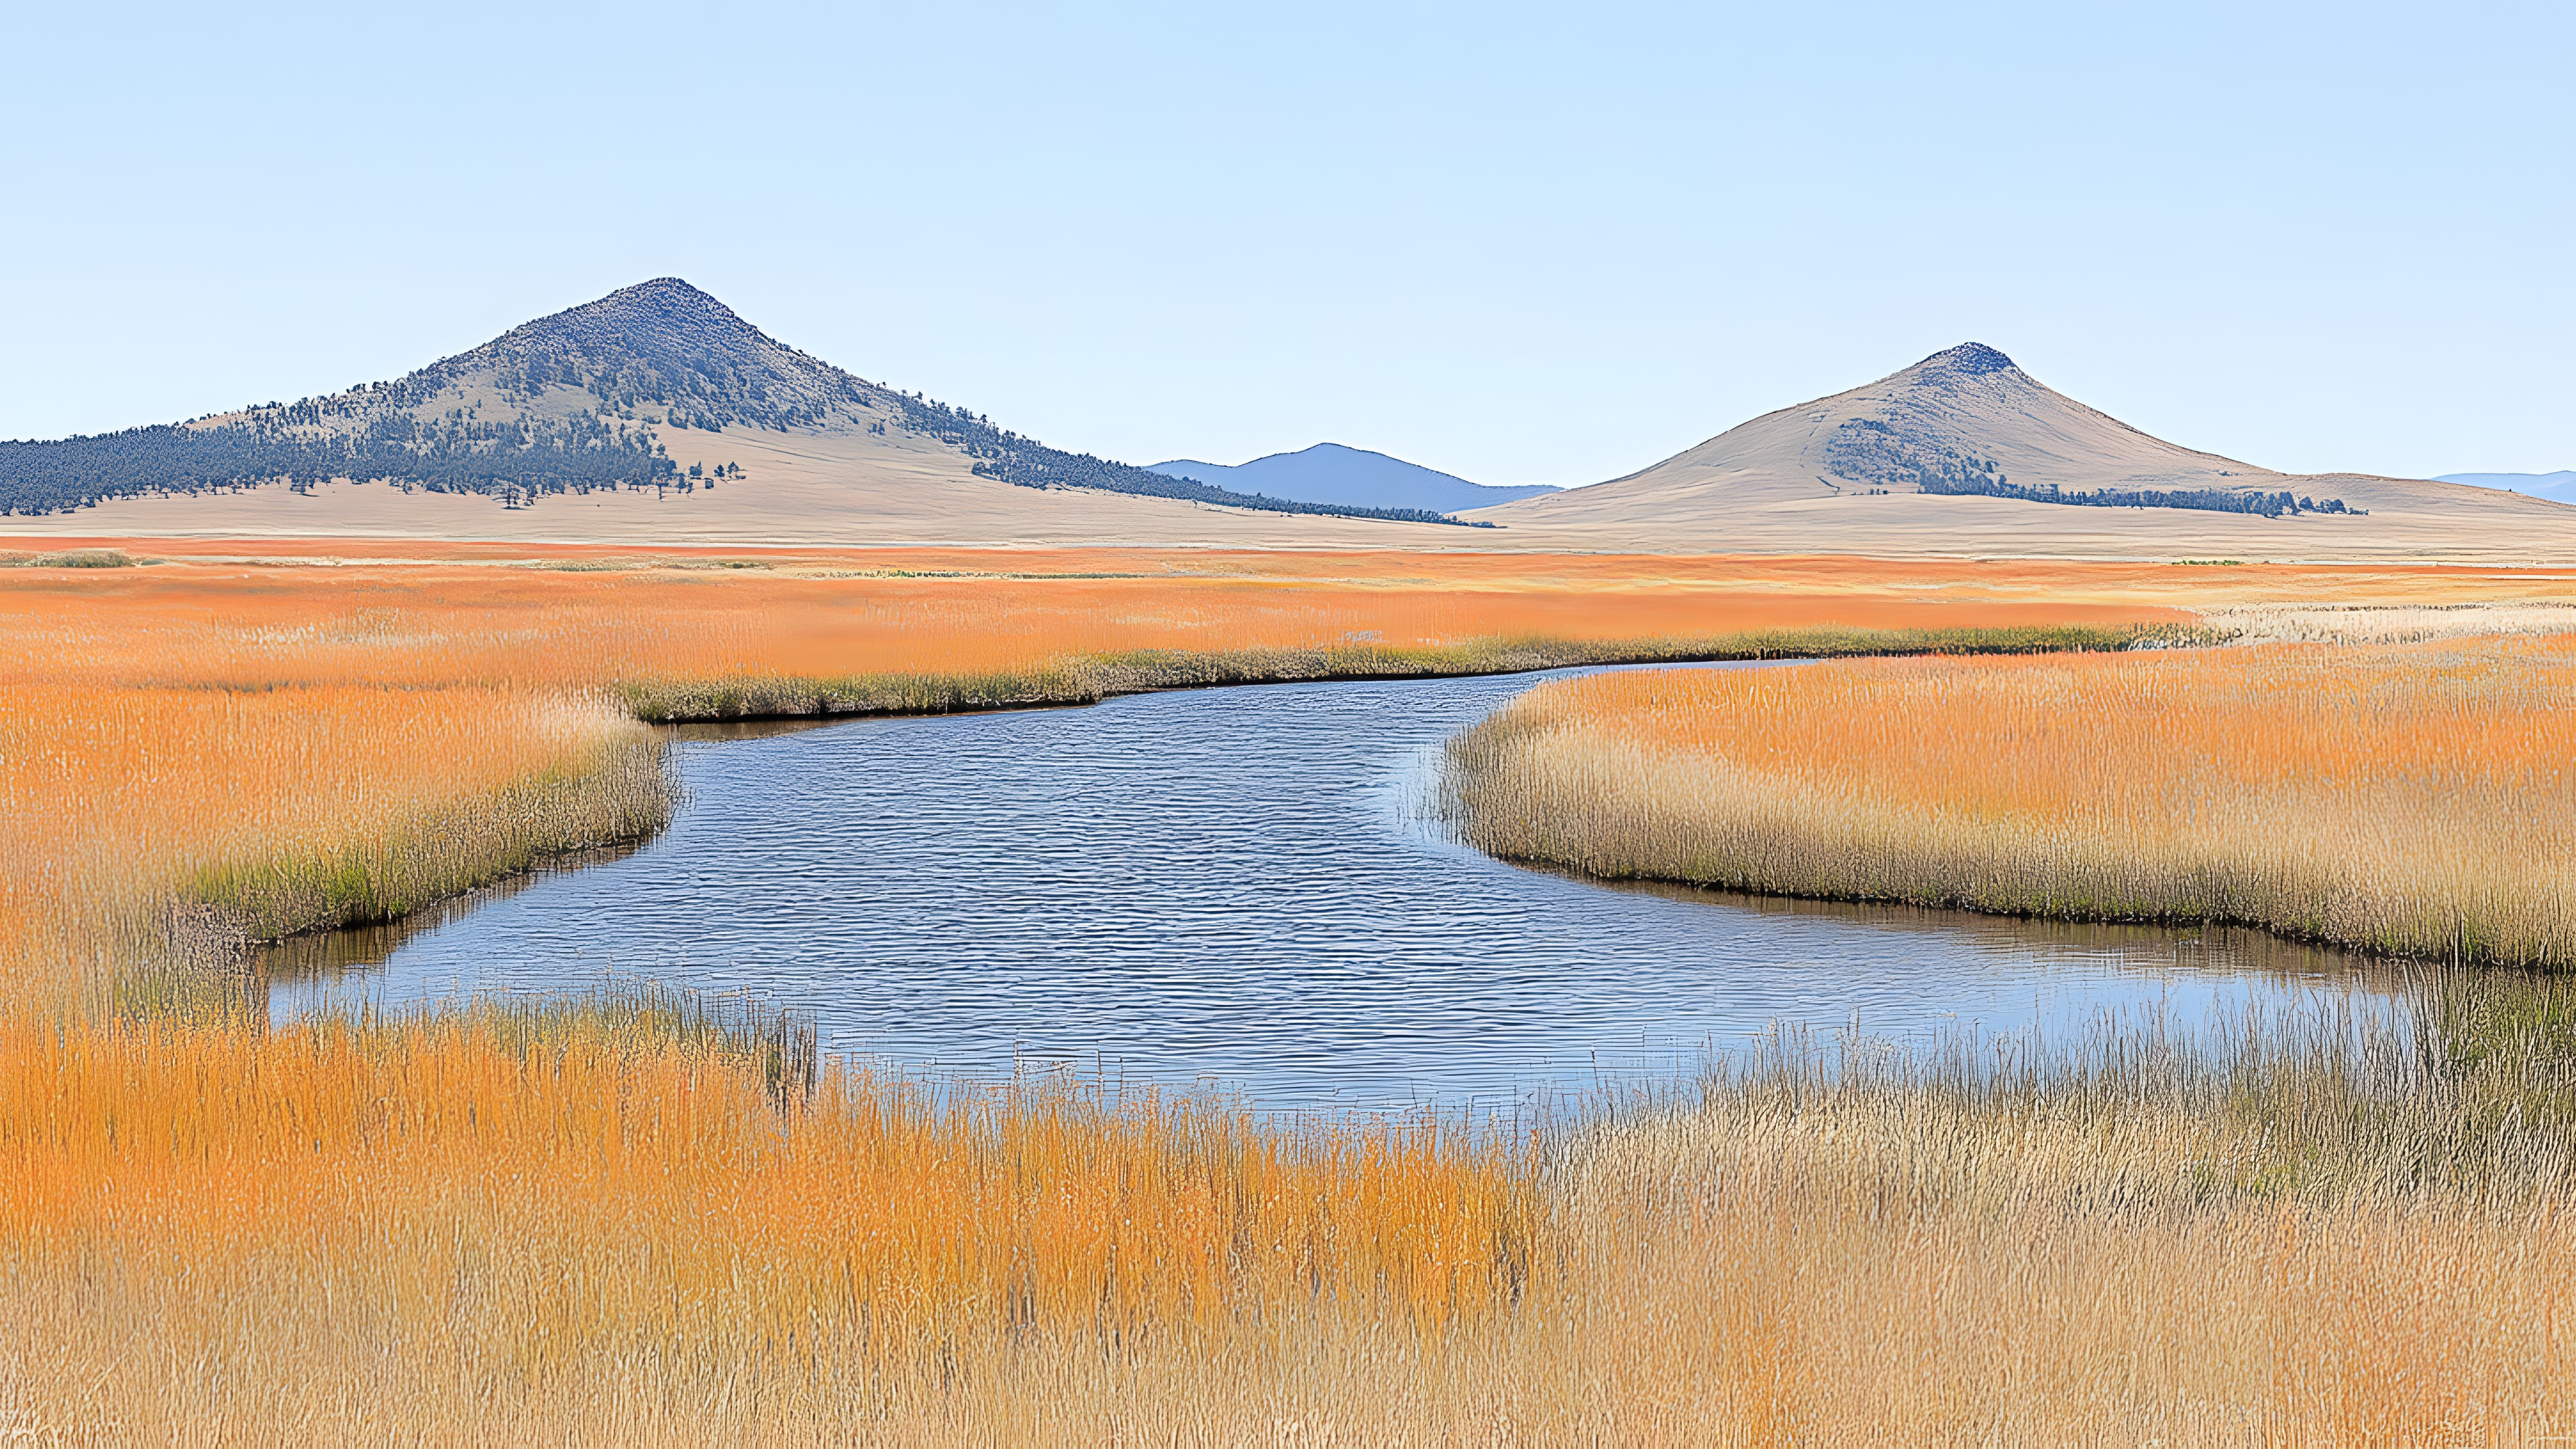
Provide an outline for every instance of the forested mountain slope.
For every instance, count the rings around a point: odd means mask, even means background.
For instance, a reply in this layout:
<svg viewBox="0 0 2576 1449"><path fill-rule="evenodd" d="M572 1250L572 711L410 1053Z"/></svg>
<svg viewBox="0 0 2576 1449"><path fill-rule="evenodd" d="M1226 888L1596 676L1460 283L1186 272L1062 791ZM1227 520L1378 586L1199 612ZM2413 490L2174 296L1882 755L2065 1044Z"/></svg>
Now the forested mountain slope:
<svg viewBox="0 0 2576 1449"><path fill-rule="evenodd" d="M985 416L867 381L769 337L701 290L665 277L518 327L488 343L400 378L289 404L272 403L176 424L53 441L0 443L0 513L44 514L134 495L197 495L273 484L306 491L335 480L385 483L401 490L487 495L515 508L552 496L624 491L690 491L734 477L739 460L698 456L685 465L671 452L675 437L742 430L843 441L834 452L864 459L866 437L953 452L971 476L1039 489L1084 489L1272 512L1442 522L1428 510L1359 508L1259 497L1043 445L993 424Z"/></svg>

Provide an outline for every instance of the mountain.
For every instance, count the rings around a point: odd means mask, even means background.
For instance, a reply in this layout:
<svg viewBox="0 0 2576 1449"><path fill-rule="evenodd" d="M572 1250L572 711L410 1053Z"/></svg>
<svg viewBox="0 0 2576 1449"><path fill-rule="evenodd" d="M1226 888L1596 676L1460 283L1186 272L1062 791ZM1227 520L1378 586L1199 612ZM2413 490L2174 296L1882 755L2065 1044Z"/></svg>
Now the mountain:
<svg viewBox="0 0 2576 1449"><path fill-rule="evenodd" d="M1669 495L1715 489L1732 501L1902 493L2011 495L2054 489L2067 501L2096 493L2183 495L2181 506L2218 506L2277 493L2278 475L2256 466L2170 444L2054 392L2032 378L1997 349L1973 342L1949 349L1866 387L1755 419L1639 473L1582 492L1593 507L1615 496Z"/></svg>
<svg viewBox="0 0 2576 1449"><path fill-rule="evenodd" d="M1549 485L1487 486L1380 453L1327 442L1298 451L1268 455L1240 465L1219 465L1187 459L1152 464L1152 471L1242 492L1314 503L1423 510L1442 513L1495 505L1559 490Z"/></svg>
<svg viewBox="0 0 2576 1449"><path fill-rule="evenodd" d="M1993 348L1964 344L1861 388L1764 416L1626 478L1462 511L1458 516L1297 500L1269 477L1211 483L1046 447L971 412L857 377L774 339L687 283L662 278L537 321L404 377L335 394L95 437L0 445L0 533L28 537L389 538L665 546L1089 545L1607 551L1898 556L2181 558L2576 564L2576 508L2512 492L2430 480L2288 475L2158 440L2046 388Z"/></svg>
<svg viewBox="0 0 2576 1449"><path fill-rule="evenodd" d="M1764 415L1630 476L1465 514L1514 531L1548 532L1569 544L1673 550L2150 556L2208 554L2270 558L2521 556L2521 550L2576 551L2576 509L2440 481L2284 473L2160 440L2044 386L1997 349L1970 341L1857 389Z"/></svg>
<svg viewBox="0 0 2576 1449"><path fill-rule="evenodd" d="M2576 470L2561 470L2548 473L2457 473L2437 476L2436 481L2507 491L2563 503L2576 504Z"/></svg>
<svg viewBox="0 0 2576 1449"><path fill-rule="evenodd" d="M734 480L743 465L710 439L731 434L833 443L863 469L871 452L947 453L971 476L1038 490L1088 490L1271 512L1446 523L1434 513L1257 497L1116 462L1048 448L973 413L867 381L773 339L683 280L662 277L519 327L483 345L400 378L290 404L272 403L180 423L56 441L0 443L0 514L48 514L123 497L207 494L278 486L302 494L335 483L390 483L397 491L488 496L511 508L594 494L692 492Z"/></svg>

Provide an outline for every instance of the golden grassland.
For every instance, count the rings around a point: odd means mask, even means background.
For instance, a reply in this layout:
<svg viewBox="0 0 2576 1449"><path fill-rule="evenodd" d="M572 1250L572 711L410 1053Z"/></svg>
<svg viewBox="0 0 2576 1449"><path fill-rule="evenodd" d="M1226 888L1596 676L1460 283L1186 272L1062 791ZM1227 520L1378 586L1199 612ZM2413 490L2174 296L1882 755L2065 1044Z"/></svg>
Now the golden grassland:
<svg viewBox="0 0 2576 1449"><path fill-rule="evenodd" d="M2331 1030L2182 1043L2121 1031L2055 1054L2029 1043L1911 1068L1787 1049L1685 1095L1512 1140L1411 1122L1261 1122L1211 1100L1116 1102L1050 1082L945 1096L831 1071L810 1099L764 1092L757 1060L719 1033L693 1041L615 1003L531 1025L499 1009L266 1035L166 1022L67 1034L12 1026L0 1070L0 1429L60 1441L1552 1443L2532 1443L2576 1427L2563 1323L2576 1302L2562 991L2542 1002L2563 1036L2490 1035L2506 1052L2344 1051Z"/></svg>
<svg viewBox="0 0 2576 1449"><path fill-rule="evenodd" d="M43 1332L10 1337L125 1383L112 1418L147 1435L219 1407L245 1438L316 1412L406 1437L460 1411L489 1434L515 1401L576 1388L617 1413L630 1393L690 1396L754 1429L781 1393L794 1409L832 1398L861 1415L922 1391L937 1359L975 1373L1028 1333L1079 1333L1103 1351L1333 1301L1435 1328L1493 1311L1529 1247L1529 1194L1496 1151L1451 1144L1426 1125L1373 1132L1266 1130L1212 1104L1146 1102L1113 1112L1072 1093L1039 1089L946 1100L829 1071L811 1098L767 1092L756 1064L720 1031L688 1042L629 998L533 1025L490 1007L408 1021L272 1033L159 1022L68 1033L17 1025L0 1054L0 1134L15 1168L0 1193L8 1317L60 1314ZM23 1355L18 1382L65 1367Z"/></svg>
<svg viewBox="0 0 2576 1449"><path fill-rule="evenodd" d="M639 556L559 551L538 558L459 563L165 559L145 568L0 571L0 608L20 643L64 645L45 660L52 672L76 668L89 656L122 678L139 665L133 641L148 635L197 682L264 686L285 675L393 685L476 681L589 688L726 681L776 693L877 678L1009 681L1078 660L1337 655L1345 665L1425 673L1448 651L1613 644L1674 650L1772 634L2123 627L2188 619L2171 601L2051 588L2005 571L1814 570L1810 575L1693 560L1464 558L1403 555L1289 557L1099 551L963 555L925 551L843 556Z"/></svg>
<svg viewBox="0 0 2576 1449"><path fill-rule="evenodd" d="M0 989L62 1004L172 950L171 910L212 903L257 937L386 917L561 851L644 833L668 811L644 720L1088 702L1122 690L1241 680L1478 671L1609 658L2116 643L2138 631L2185 628L2180 610L2134 600L2034 602L1997 573L1959 596L1827 571L1797 589L1746 572L1612 560L1309 559L1301 572L1251 557L1113 553L977 555L894 553L790 559L552 553L530 559L371 564L313 552L285 565L181 554L157 562L98 548L76 560L33 556L0 573L0 853L17 865L0 883Z"/></svg>
<svg viewBox="0 0 2576 1449"><path fill-rule="evenodd" d="M2556 968L2576 964L2576 880L2566 868L2576 841L2576 635L2445 640L2396 646L2287 645L2046 658L1869 660L1779 670L1646 672L1558 681L1524 695L1451 746L1452 788L1472 839L1491 852L1616 877L1654 877L1759 891L2088 919L2239 923L2394 955Z"/></svg>
<svg viewBox="0 0 2576 1449"><path fill-rule="evenodd" d="M2216 605L2201 612L2203 623L2228 635L2231 643L2325 642L2395 644L2441 639L2512 635L2562 635L2576 633L2576 603L2551 601L2355 605L2277 604Z"/></svg>
<svg viewBox="0 0 2576 1449"><path fill-rule="evenodd" d="M251 691L154 680L131 685L6 683L0 726L0 852L13 866L0 886L0 964L21 996L64 1006L83 991L144 981L156 959L219 947L223 937L268 938L352 921L390 918L556 853L639 836L668 817L669 791L651 732L602 700L468 684L406 690L307 682Z"/></svg>
<svg viewBox="0 0 2576 1449"><path fill-rule="evenodd" d="M1025 704L1206 679L1433 672L1585 658L2103 642L2191 625L2190 607L2318 599L2478 605L2547 600L2565 581L2461 574L1795 561L916 551L732 555L447 547L383 561L348 546L101 545L0 573L0 1142L0 1436L47 1441L1638 1443L2515 1442L2569 1430L2561 1321L2570 1294L2559 998L2360 1071L2326 1048L2108 1046L2038 1073L1830 1071L1792 1051L1679 1099L1511 1135L1422 1119L1266 1120L1221 1099L1108 1099L1073 1082L934 1089L827 1066L809 1092L773 1034L643 991L566 1004L469 1003L395 1019L270 1029L181 988L241 938L388 915L551 853L649 830L670 804L641 715Z"/></svg>

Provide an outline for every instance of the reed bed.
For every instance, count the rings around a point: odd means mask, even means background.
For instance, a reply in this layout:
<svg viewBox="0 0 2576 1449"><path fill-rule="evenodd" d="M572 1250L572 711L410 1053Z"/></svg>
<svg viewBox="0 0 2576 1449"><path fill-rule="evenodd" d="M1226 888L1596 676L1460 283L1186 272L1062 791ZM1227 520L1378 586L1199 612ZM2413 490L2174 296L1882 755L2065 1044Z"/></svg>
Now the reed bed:
<svg viewBox="0 0 2576 1449"><path fill-rule="evenodd" d="M2215 606L2201 611L2203 623L2237 643L2317 642L2351 644L2389 644L2496 635L2550 636L2576 633L2576 603L2548 601L2403 604L2354 604L2332 605L2266 603Z"/></svg>
<svg viewBox="0 0 2576 1449"><path fill-rule="evenodd" d="M1591 1257L1641 1261L1656 1280L1645 1299L1711 1318L1638 1337L1640 1400L1673 1402L1672 1382L1726 1386L1738 1395L1712 1442L1995 1444L2517 1444L2549 1441L2576 1422L2576 1379L2562 1322L2576 1285L2561 1256L2575 1245L2563 1045L2485 1057L2473 1069L2402 1043L2373 1063L2345 1037L2258 1023L2235 1039L2178 1044L2149 1031L2114 1031L2063 1055L2035 1042L1957 1043L1952 1057L1852 1059L1794 1042L1742 1074L1709 1081L1693 1105L1609 1122L1573 1142L1555 1171L1553 1204Z"/></svg>
<svg viewBox="0 0 2576 1449"><path fill-rule="evenodd" d="M2435 1043L2348 1060L2267 1034L2192 1050L2125 1039L2020 1076L1851 1063L1783 1050L1689 1093L1510 1132L1429 1118L1277 1120L1216 1097L1117 1096L1058 1077L991 1086L890 1080L820 1059L794 1020L637 987L271 1029L242 996L194 991L252 937L389 915L547 855L648 830L670 803L652 736L633 717L972 707L1239 679L1459 670L1687 654L2058 648L2191 633L2153 570L1802 562L1075 555L612 559L562 550L573 569L524 569L461 545L443 565L363 563L325 545L294 546L329 567L246 564L215 543L151 556L24 558L0 582L0 1076L0 1437L38 1442L233 1442L2186 1443L2524 1442L2567 1431L2566 1002L2459 997ZM2428 655L2467 720L2515 698L2506 662ZM2407 579L2436 599L2504 584Z"/></svg>
<svg viewBox="0 0 2576 1449"><path fill-rule="evenodd" d="M0 857L12 863L0 886L0 982L33 1009L102 1009L102 992L185 993L182 977L227 969L227 943L392 917L560 852L645 834L666 819L671 799L652 734L604 699L470 686L392 691L335 685L294 685L264 690L28 683L13 685L0 712Z"/></svg>
<svg viewBox="0 0 2576 1449"><path fill-rule="evenodd" d="M2576 776L2566 765L2576 753L2576 638L2463 639L2397 647L2280 646L2081 657L1852 661L1781 670L1640 672L1550 684L1521 697L1452 745L1451 800L1470 840L1492 852L1613 877L1650 877L1756 891L2098 920L2238 923L2398 956L2557 968L2576 963Z"/></svg>
<svg viewBox="0 0 2576 1449"><path fill-rule="evenodd" d="M929 1092L832 1065L809 1090L778 1091L760 1023L697 1029L667 1001L612 999L573 1010L482 1004L394 1020L259 1033L166 1020L66 1031L15 1023L0 1045L0 1318L54 1314L44 1332L18 1337L17 1382L61 1386L108 1368L127 1380L102 1424L257 1438L320 1413L370 1436L483 1435L568 1387L635 1407L693 1405L758 1426L776 1396L858 1417L914 1413L1035 1338L1098 1357L1187 1351L1202 1332L1296 1333L1302 1320L1346 1314L1437 1338L1506 1309L1529 1257L1530 1183L1502 1152L1422 1123L1263 1125L1217 1100L1142 1098L1118 1104L1049 1081Z"/></svg>
<svg viewBox="0 0 2576 1449"><path fill-rule="evenodd" d="M650 833L670 809L652 738L636 721L1082 703L1127 690L1271 679L1483 671L1615 658L1912 648L2094 648L2190 630L2178 610L2133 602L2041 604L1981 595L1945 601L1829 574L1787 591L1583 560L1491 570L1392 555L1279 578L1263 560L1029 555L812 560L661 558L578 572L495 564L263 564L112 553L125 567L87 567L97 551L26 558L0 576L0 852L16 867L0 880L0 997L80 1011L194 1000L228 944L390 917L561 853Z"/></svg>
<svg viewBox="0 0 2576 1449"><path fill-rule="evenodd" d="M14 570L0 577L0 674L61 683L146 681L258 690L296 681L398 688L459 684L578 690L907 678L965 680L1039 674L1072 660L1299 655L1354 668L1381 654L1401 670L1421 667L1417 655L1532 640L1594 646L1799 633L1968 635L1978 631L2091 631L2126 637L2148 626L2189 626L2192 616L2167 601L2023 597L1989 580L1770 579L1753 570L1704 581L1685 568L1608 570L1595 561L1523 561L1509 574L1457 573L1459 565L1393 554L1316 577L1259 573L1260 560L1194 560L1201 573L1155 557L1127 561L1133 576L648 567L572 572L526 567L365 564L251 567L175 560L113 571ZM1023 553L1006 561L1045 571L1047 556Z"/></svg>
<svg viewBox="0 0 2576 1449"><path fill-rule="evenodd" d="M1211 1098L1115 1100L1060 1079L939 1091L828 1067L810 1096L767 1091L755 1031L693 1030L664 1004L613 999L535 1017L509 1006L259 1035L181 1023L62 1033L12 1027L0 1072L0 1425L60 1441L1592 1443L2531 1443L2576 1427L2564 1322L2576 1299L2566 1078L2565 987L2542 1004L2475 1005L2486 1031L2355 1046L2348 1031L2262 1024L2192 1042L2126 1027L2068 1046L1959 1037L1948 1053L1906 1058L1792 1040L1685 1093L1515 1135L1412 1119L1263 1120Z"/></svg>

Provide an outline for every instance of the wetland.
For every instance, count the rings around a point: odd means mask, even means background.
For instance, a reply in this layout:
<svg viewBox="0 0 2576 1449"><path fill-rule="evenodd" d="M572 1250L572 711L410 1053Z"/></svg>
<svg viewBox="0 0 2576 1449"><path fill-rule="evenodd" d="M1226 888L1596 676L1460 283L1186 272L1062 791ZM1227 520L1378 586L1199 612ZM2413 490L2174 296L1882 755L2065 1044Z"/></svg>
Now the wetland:
<svg viewBox="0 0 2576 1449"><path fill-rule="evenodd" d="M1756 897L1677 886L1619 885L1497 861L1461 843L1440 809L1439 768L1447 740L1533 686L1583 670L1533 675L1231 687L1120 697L1087 708L682 729L670 744L684 799L668 830L637 849L589 858L395 926L289 941L268 959L271 1016L580 988L613 973L708 992L742 992L814 1019L824 1048L900 1073L993 1078L1051 1068L1126 1083L1237 1089L1266 1108L1529 1107L1615 1085L1675 1079L1781 1028L1916 1044L1960 1032L2078 1035L2107 1019L2180 1030L2325 1004L2357 1021L2399 1025L2409 1012L2400 973L2350 955L2235 929L2183 930Z"/></svg>

